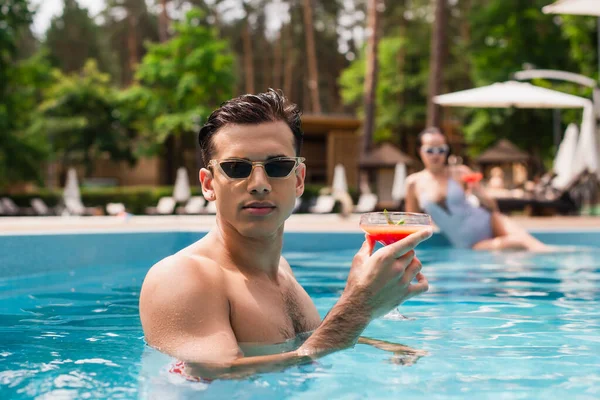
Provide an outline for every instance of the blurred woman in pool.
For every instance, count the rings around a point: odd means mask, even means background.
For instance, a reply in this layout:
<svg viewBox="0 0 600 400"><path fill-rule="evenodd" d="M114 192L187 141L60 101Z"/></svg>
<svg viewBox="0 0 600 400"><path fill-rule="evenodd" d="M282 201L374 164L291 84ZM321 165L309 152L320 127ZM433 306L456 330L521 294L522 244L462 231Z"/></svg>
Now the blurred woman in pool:
<svg viewBox="0 0 600 400"><path fill-rule="evenodd" d="M446 136L436 128L428 128L418 135L419 154L426 169L408 176L407 183L406 212L422 211L429 213L436 224L454 246L479 250L523 249L535 251L546 250L546 246L510 221L498 211L497 204L488 196L478 182L469 183L467 188L463 183L465 176L474 173L466 165L450 166L447 161L450 151ZM478 201L469 201L468 194L474 195Z"/></svg>

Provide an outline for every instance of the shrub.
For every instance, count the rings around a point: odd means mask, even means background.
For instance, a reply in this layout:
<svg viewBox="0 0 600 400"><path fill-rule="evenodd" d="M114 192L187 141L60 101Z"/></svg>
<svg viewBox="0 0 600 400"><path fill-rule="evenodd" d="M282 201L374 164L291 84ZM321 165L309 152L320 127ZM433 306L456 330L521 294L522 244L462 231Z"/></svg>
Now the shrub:
<svg viewBox="0 0 600 400"><path fill-rule="evenodd" d="M155 206L161 197L173 195L173 186L125 186L120 187L80 188L83 203L89 207L100 207L105 210L105 205L112 202L125 204L127 211L134 214L144 214L147 207ZM29 207L31 199L38 197L42 199L50 208L61 204L62 200L62 190L50 190L40 189L39 191L23 194L0 194L0 197L6 196L11 198L18 206L25 207ZM306 185L303 197L303 205L300 212L306 212L313 201L318 195L323 186L321 185ZM191 188L192 196L202 196L201 188L197 186ZM356 203L357 193L351 190L350 193Z"/></svg>

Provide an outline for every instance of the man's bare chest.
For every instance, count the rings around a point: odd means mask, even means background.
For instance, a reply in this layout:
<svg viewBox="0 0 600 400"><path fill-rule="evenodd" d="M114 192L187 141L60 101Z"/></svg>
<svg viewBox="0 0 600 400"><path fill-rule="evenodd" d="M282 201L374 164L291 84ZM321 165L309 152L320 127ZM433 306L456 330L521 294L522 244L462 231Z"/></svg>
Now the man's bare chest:
<svg viewBox="0 0 600 400"><path fill-rule="evenodd" d="M320 324L320 317L311 299L297 283L277 287L253 282L245 281L243 285L235 284L229 291L230 315L231 325L238 341L243 342L278 343L295 337L301 333L314 330Z"/></svg>

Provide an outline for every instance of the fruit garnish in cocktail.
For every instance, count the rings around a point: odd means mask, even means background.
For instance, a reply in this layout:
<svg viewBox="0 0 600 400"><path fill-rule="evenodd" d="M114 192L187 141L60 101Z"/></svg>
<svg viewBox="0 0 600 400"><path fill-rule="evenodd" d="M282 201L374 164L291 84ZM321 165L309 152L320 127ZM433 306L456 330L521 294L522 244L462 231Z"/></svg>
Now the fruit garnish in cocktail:
<svg viewBox="0 0 600 400"><path fill-rule="evenodd" d="M431 226L431 217L427 214L395 212L388 212L385 209L384 212L377 212L362 214L360 224L361 229L367 233L371 239L385 245L391 244L403 239L411 234L427 228Z"/></svg>

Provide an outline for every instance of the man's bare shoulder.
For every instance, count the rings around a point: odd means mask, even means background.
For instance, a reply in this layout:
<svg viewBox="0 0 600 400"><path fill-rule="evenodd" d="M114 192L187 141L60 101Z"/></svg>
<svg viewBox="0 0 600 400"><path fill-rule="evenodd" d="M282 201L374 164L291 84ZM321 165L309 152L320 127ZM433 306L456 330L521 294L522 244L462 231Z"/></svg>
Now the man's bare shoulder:
<svg viewBox="0 0 600 400"><path fill-rule="evenodd" d="M293 276L294 276L291 266L286 259L282 256L281 255L279 265L282 271L284 271L289 274Z"/></svg>
<svg viewBox="0 0 600 400"><path fill-rule="evenodd" d="M179 252L160 261L150 268L144 280L140 296L140 312L144 312L156 308L164 308L167 304L171 307L177 308L223 292L225 285L224 273L219 264L207 257Z"/></svg>
<svg viewBox="0 0 600 400"><path fill-rule="evenodd" d="M223 272L218 263L205 256L180 252L163 259L150 268L144 281L144 286L158 284L162 287L185 285L203 284L203 286L207 283L219 285L223 278Z"/></svg>
<svg viewBox="0 0 600 400"><path fill-rule="evenodd" d="M153 266L149 271L143 283L139 302L141 322L147 342L152 346L160 348L171 354L175 354L182 340L199 335L203 328L200 324L208 319L212 321L226 321L228 313L228 299L224 289L225 285L224 272L216 262L206 257L181 252L164 259Z"/></svg>

